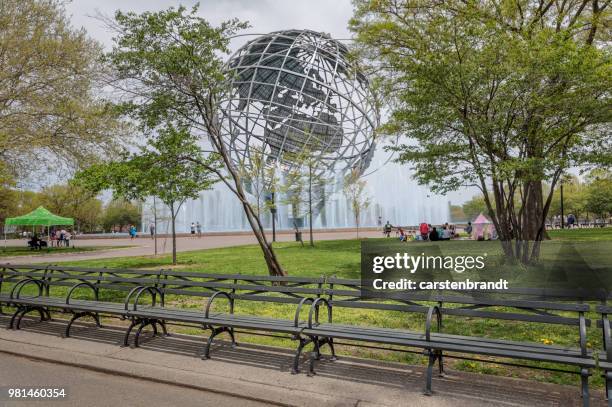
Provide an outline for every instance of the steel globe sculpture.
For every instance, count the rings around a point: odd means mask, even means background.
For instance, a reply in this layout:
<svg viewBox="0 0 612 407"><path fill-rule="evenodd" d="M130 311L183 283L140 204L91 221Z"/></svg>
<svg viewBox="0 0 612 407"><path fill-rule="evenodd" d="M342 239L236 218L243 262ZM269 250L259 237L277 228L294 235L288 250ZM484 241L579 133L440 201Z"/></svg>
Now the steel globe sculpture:
<svg viewBox="0 0 612 407"><path fill-rule="evenodd" d="M281 165L285 170L294 165L295 156L305 153L316 161L319 171L342 171L355 168L362 171L368 166L374 151L374 132L379 120L367 79L349 59L347 47L327 34L306 30L286 30L263 35L247 43L230 58L227 64L229 83L228 90L221 103L223 136L235 163L248 167L256 153L264 157L266 165Z"/></svg>

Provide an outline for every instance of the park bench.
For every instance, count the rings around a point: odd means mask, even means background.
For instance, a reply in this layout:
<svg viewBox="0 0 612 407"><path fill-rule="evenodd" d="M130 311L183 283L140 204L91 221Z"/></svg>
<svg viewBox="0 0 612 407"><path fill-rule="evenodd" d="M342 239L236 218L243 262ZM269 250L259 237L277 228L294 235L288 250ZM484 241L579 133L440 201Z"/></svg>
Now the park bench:
<svg viewBox="0 0 612 407"><path fill-rule="evenodd" d="M511 290L512 298L507 298L508 292L489 292L471 296L456 292L432 293L398 293L383 297L379 292L367 292L362 296L359 280L214 274L166 270L115 270L50 266L6 266L0 266L0 302L17 307L10 324L18 327L21 318L28 312L38 311L43 319L50 318L50 310L73 313L66 331L68 337L71 323L82 316L91 316L99 325L99 314L106 314L132 320L123 340L126 346L132 330L138 327L134 337L134 345L138 346L139 337L145 326L151 326L155 335L159 326L166 333L166 323L187 324L211 331L204 348L204 358L208 358L214 338L225 331L235 345L235 330L275 335L286 334L298 341L292 372L297 373L301 354L305 346L312 344L314 349L310 356L310 371L314 373L315 362L320 356L322 347L327 344L335 358L334 342L343 340L352 345L365 346L369 343L407 351L422 350L429 359L425 387L426 394L431 394L433 369L437 361L439 373L443 374L443 356L477 360L475 356L494 358L494 363L524 366L505 362L498 358L549 362L576 367L579 371L549 369L581 374L584 405L588 405L588 376L596 365L593 352L587 349L586 328L591 324L584 314L590 309L587 304L567 300L547 301L540 289ZM464 317L572 326L577 327L578 346L562 346L446 333L442 332L443 318ZM339 324L332 318L342 316L342 309L381 311L396 311L399 318L404 313L419 313L425 317L424 329L420 331L392 328ZM250 302L276 304L284 308L285 318L234 313L236 306ZM89 289L93 298L73 300L71 296L79 289ZM68 294L60 298L49 293L55 287L64 287ZM599 358L606 373L612 370L612 365L601 354ZM327 309L327 322L319 321L319 310L322 304ZM34 295L20 295L26 286L34 287ZM221 312L215 308L220 299L229 302ZM10 293L2 292L2 283L10 285ZM197 308L176 307L186 301ZM304 306L310 306L308 313L300 314ZM607 308L599 310L607 318ZM605 318L601 324L606 329Z"/></svg>
<svg viewBox="0 0 612 407"><path fill-rule="evenodd" d="M165 271L159 286L155 291L167 298L171 296L182 299L187 298L208 297L204 307L196 310L187 310L183 308L169 307L167 303L158 303L156 307L139 308L138 301L134 302L133 307L129 314L133 319L133 323L142 327L160 320L191 324L211 331L204 348L203 359L209 358L211 346L215 337L224 332L229 335L233 346L236 344L234 332L239 329L249 332L261 332L269 334L286 334L298 342L293 364L292 371L297 374L301 354L304 348L312 342L311 338L302 336L301 331L305 326L305 321L300 320L300 313L303 307L311 304L322 295L324 278L315 278L216 274L176 271ZM238 304L247 302L263 303L291 306L291 317L279 318L233 313ZM212 306L221 300L228 302L223 312L215 311ZM138 345L138 333L135 338L135 345Z"/></svg>
<svg viewBox="0 0 612 407"><path fill-rule="evenodd" d="M136 298L143 287L153 287L158 285L162 270L153 270L107 269L58 266L24 265L1 265L0 270L0 303L16 307L9 324L9 328L19 329L24 315L35 311L39 313L41 321L51 319L51 311L57 311L73 315L66 327L64 335L69 337L71 327L75 321L83 317L91 317L100 327L100 314L115 316L123 319L128 317L129 301ZM89 294L90 299L74 299L75 294L85 289ZM10 292L2 291L3 286L10 286ZM34 290L33 296L27 291L31 286Z"/></svg>
<svg viewBox="0 0 612 407"><path fill-rule="evenodd" d="M608 401L608 406L612 407L612 400L609 395L612 391L612 333L610 325L609 315L612 314L612 306L604 304L596 306L596 311L597 313L601 314L601 319L598 323L598 326L602 329L603 343L604 351L600 354L599 361L599 366L603 371L603 375L606 385L606 398Z"/></svg>
<svg viewBox="0 0 612 407"><path fill-rule="evenodd" d="M211 346L215 337L225 331L229 334L233 345L235 345L234 330L239 329L275 334L286 334L299 342L292 369L297 374L300 357L304 347L311 343L311 339L300 334L305 325L300 319L300 311L305 305L312 304L323 292L323 278L280 277L217 274L164 270L149 271L145 270L107 269L49 266L17 266L5 265L0 268L0 293L3 283L12 285L10 293L0 294L0 303L17 307L8 327L19 329L22 318L28 313L38 311L42 320L51 319L50 310L73 314L64 334L68 338L73 322L82 317L92 317L100 327L100 313L131 320L124 337L124 345L128 346L131 333L135 328L134 345L138 347L140 335L145 327L150 326L156 336L159 327L167 336L166 322L192 325L211 330L204 349L203 358L209 358ZM290 304L293 308L291 317L283 318L264 317L253 315L234 314L236 301L265 302L275 304ZM190 299L205 299L201 308L190 309L165 306L168 296L179 301ZM71 297L79 289L89 289L92 298L87 300L76 300ZM229 302L227 312L215 312L212 307L221 297ZM63 287L68 290L66 296L49 295L52 287ZM34 295L22 295L23 289L30 286L34 287Z"/></svg>
<svg viewBox="0 0 612 407"><path fill-rule="evenodd" d="M478 360L473 356L483 356L494 359L494 363L530 367L524 364L508 363L500 359L509 359L555 363L574 367L578 370L561 370L568 373L576 373L581 376L583 404L588 405L588 380L591 369L597 366L591 350L587 349L586 330L591 321L584 316L590 306L579 302L542 300L541 290L529 289L481 293L470 295L456 292L448 293L424 292L383 294L374 291L362 293L360 280L329 278L325 295L316 300L311 308L311 314L317 312L322 305L327 309L328 321L317 323L310 318L302 334L310 337L315 344L315 351L311 354L310 371L314 374L314 364L320 355L319 345L326 337L329 342L344 340L350 344L362 346L366 343L412 349L422 349L428 358L425 388L425 394L432 394L432 380L434 364L438 362L439 374L444 375L443 360L444 356ZM443 319L451 316L548 324L576 326L577 346L570 347L475 336L442 333ZM425 318L424 330L418 332L413 330L339 324L332 319L341 315L342 309L364 309L376 311L392 311L423 314ZM507 294L511 294L513 298L507 298Z"/></svg>

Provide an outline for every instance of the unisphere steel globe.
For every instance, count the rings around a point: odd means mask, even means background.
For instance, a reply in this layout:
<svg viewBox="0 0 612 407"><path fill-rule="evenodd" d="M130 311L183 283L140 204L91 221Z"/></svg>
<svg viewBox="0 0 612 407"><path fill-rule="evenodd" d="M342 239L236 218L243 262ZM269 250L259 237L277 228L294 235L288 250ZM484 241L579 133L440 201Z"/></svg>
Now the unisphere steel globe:
<svg viewBox="0 0 612 407"><path fill-rule="evenodd" d="M326 34L307 30L285 30L260 36L240 48L227 62L229 83L221 104L223 137L235 163L248 166L255 152L269 164L291 166L298 155L313 157L320 170L339 172L355 168L362 172L368 166L374 151L374 132L378 123L378 115L367 78L348 58L348 47Z"/></svg>

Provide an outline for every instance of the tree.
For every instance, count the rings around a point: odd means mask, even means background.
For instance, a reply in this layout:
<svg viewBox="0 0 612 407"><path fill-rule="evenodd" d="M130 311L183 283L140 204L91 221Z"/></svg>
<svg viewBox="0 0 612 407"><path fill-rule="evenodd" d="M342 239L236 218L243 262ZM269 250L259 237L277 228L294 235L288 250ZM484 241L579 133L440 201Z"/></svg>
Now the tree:
<svg viewBox="0 0 612 407"><path fill-rule="evenodd" d="M250 203L237 167L232 160L220 123L219 101L227 86L226 73L221 55L229 53L228 45L231 37L249 25L236 19L223 22L216 28L197 15L197 5L189 13L184 7L172 8L163 11L138 14L117 12L113 26L116 30L115 45L108 58L116 70L116 80L111 83L129 100L123 104L123 110L137 120L144 129L152 129L167 121L186 123L208 139L214 152L220 155L224 170L211 168L240 201L247 219L260 246L270 275L286 275L266 237L262 223L256 211ZM198 158L183 156L197 165L207 165Z"/></svg>
<svg viewBox="0 0 612 407"><path fill-rule="evenodd" d="M455 205L449 204L450 217L452 222L463 222L469 220L468 216L466 215L464 211L463 206L459 205Z"/></svg>
<svg viewBox="0 0 612 407"><path fill-rule="evenodd" d="M100 95L104 94L98 84L99 74L105 67L100 63L101 45L86 36L85 30L72 29L62 1L56 0L3 0L0 4L0 120L0 167L15 176L27 176L40 165L46 165L59 173L69 168L75 168L104 153L112 152L120 138L123 126L117 119L116 112Z"/></svg>
<svg viewBox="0 0 612 407"><path fill-rule="evenodd" d="M595 171L589 175L590 183L586 192L585 209L590 212L595 214L601 218L604 219L612 214L612 173L608 171Z"/></svg>
<svg viewBox="0 0 612 407"><path fill-rule="evenodd" d="M157 137L149 139L148 143L135 154L125 153L122 160L94 165L76 175L77 180L89 190L98 191L111 188L118 197L141 200L153 196L157 197L170 209L172 234L172 263L177 264L176 247L176 217L181 206L188 199L196 199L201 191L211 188L218 179L212 169L218 169L218 159L216 155L203 157L197 144L197 138L192 135L187 127L175 127L168 123L164 128L159 129Z"/></svg>
<svg viewBox="0 0 612 407"><path fill-rule="evenodd" d="M366 182L360 178L360 174L357 169L353 169L350 173L345 176L343 190L349 202L354 218L357 231L357 238L359 238L359 233L360 219L362 211L368 208L370 204L370 199L366 194L365 190Z"/></svg>
<svg viewBox="0 0 612 407"><path fill-rule="evenodd" d="M140 226L141 220L141 211L140 206L121 198L111 200L106 206L101 221L104 230L114 231L118 226L119 232L130 225Z"/></svg>
<svg viewBox="0 0 612 407"><path fill-rule="evenodd" d="M49 210L57 215L74 218L76 230L92 232L100 225L100 216L102 212L102 202L96 198L96 194L86 190L80 186L69 183L67 184L60 184L44 187L37 195L35 202L36 206L33 206L32 209L40 205L44 206Z"/></svg>
<svg viewBox="0 0 612 407"><path fill-rule="evenodd" d="M465 202L462 206L463 211L468 221L472 221L481 213L488 213L486 203L484 198L481 194L473 197L469 200Z"/></svg>
<svg viewBox="0 0 612 407"><path fill-rule="evenodd" d="M585 202L586 198L587 185L581 183L577 176L565 176L560 181L556 189L553 193L549 210L549 218L561 215L561 202L560 185L563 184L563 195L564 215L567 215L571 213L578 217L587 214ZM550 187L547 184L545 190Z"/></svg>
<svg viewBox="0 0 612 407"><path fill-rule="evenodd" d="M260 220L266 211L271 209L272 202L267 199L269 194L274 191L278 186L278 178L276 174L276 166L267 164L265 153L261 150L256 148L251 148L249 152L249 162L241 161L237 163L237 172L245 185L245 189L252 199L248 199Z"/></svg>
<svg viewBox="0 0 612 407"><path fill-rule="evenodd" d="M404 134L416 141L391 147L399 153L399 162L412 164L417 180L442 193L465 186L476 186L482 191L488 213L500 237L505 254L526 263L538 258L541 239L545 236L545 221L559 177L571 166L608 165L612 162L610 92L612 79L609 46L610 2L584 0L569 2L524 0L515 2L482 1L477 2L454 0L434 3L415 0L357 0L355 15L349 26L356 33L362 57L377 69L381 89L392 112L385 129L387 133ZM552 187L546 195L543 190L545 180Z"/></svg>

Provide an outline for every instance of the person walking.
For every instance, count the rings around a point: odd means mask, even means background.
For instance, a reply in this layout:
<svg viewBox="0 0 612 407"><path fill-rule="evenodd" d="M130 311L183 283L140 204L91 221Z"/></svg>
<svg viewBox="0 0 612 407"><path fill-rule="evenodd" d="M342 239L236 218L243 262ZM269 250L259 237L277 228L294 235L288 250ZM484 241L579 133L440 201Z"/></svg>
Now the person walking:
<svg viewBox="0 0 612 407"><path fill-rule="evenodd" d="M392 226L388 220L385 225L383 230L384 234L386 237L390 237L390 234L392 230Z"/></svg>
<svg viewBox="0 0 612 407"><path fill-rule="evenodd" d="M150 233L151 237L151 239L154 239L155 233L155 223L153 222L151 222L149 226Z"/></svg>
<svg viewBox="0 0 612 407"><path fill-rule="evenodd" d="M130 224L129 233L131 240L133 240L136 236L137 231L135 226Z"/></svg>
<svg viewBox="0 0 612 407"><path fill-rule="evenodd" d="M199 221L196 223L196 227L198 238L201 238L202 234L202 227Z"/></svg>

